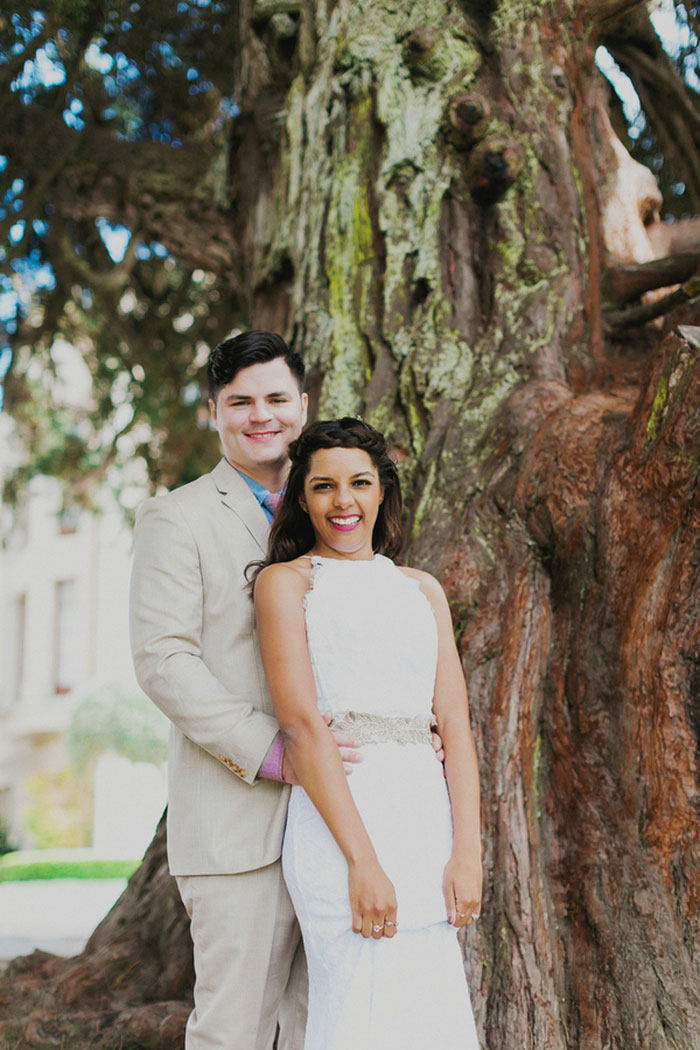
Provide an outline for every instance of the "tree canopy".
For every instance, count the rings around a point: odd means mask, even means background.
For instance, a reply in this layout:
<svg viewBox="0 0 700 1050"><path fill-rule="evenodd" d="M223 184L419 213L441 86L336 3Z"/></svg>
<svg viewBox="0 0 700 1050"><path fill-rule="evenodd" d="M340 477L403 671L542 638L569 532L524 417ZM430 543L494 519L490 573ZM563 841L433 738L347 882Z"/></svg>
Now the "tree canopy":
<svg viewBox="0 0 700 1050"><path fill-rule="evenodd" d="M2 307L5 324L5 408L14 419L26 451L23 464L8 481L6 493L11 498L34 471L63 476L79 492L86 479L110 472L118 485L135 478L171 485L196 475L214 452L202 405L202 366L209 348L232 328L249 324L255 293L246 280L235 205L246 200L245 167L258 172L260 161L241 149L250 115L239 112L234 73L242 52L246 15L237 4L204 0L165 0L157 5L96 0L38 6L22 1L0 16L0 82L3 98L0 150L2 169ZM700 121L697 36L700 7L687 0L652 11L641 4L611 3L594 23L576 28L592 47L604 47L636 88L641 108L625 107L611 94L614 125L634 154L654 171L663 192L661 218L685 218L700 212ZM309 62L310 6L285 0L257 0L248 14L266 57L266 107L259 114L259 150L270 150L270 126L279 128L285 94L294 75ZM55 376L65 372L60 346L75 346L89 372L89 397L72 398ZM489 4L460 5L477 27L489 18ZM430 41L410 41L416 64ZM646 224L658 219L658 202L649 202ZM269 270L289 264L272 259Z"/></svg>

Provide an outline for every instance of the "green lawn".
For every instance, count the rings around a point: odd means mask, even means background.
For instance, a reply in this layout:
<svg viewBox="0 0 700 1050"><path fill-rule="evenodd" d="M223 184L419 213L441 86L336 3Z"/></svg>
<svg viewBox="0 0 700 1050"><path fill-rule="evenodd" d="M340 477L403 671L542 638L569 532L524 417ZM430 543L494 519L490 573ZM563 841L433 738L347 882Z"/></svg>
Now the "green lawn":
<svg viewBox="0 0 700 1050"><path fill-rule="evenodd" d="M97 858L89 850L79 849L46 849L31 851L19 851L8 853L0 858L0 882L27 880L68 878L75 879L116 878L128 878L140 864L141 860Z"/></svg>

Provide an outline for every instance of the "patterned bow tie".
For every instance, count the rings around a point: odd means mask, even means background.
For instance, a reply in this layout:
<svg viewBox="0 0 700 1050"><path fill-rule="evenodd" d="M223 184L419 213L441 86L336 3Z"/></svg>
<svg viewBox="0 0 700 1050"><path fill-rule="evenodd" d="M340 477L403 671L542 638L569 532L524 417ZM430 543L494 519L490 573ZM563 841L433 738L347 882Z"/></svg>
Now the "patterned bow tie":
<svg viewBox="0 0 700 1050"><path fill-rule="evenodd" d="M277 511L284 497L284 493L278 493L268 493L262 501L263 506L268 509L274 518Z"/></svg>

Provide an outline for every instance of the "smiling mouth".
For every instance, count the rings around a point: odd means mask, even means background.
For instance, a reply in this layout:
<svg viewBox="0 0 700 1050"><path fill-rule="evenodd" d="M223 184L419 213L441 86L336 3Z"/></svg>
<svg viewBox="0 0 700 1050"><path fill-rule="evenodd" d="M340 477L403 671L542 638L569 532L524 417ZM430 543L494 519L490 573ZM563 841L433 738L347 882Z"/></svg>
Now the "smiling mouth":
<svg viewBox="0 0 700 1050"><path fill-rule="evenodd" d="M340 517L333 517L329 518L330 523L336 528L345 529L353 528L360 522L361 518L359 515L350 515L352 516Z"/></svg>
<svg viewBox="0 0 700 1050"><path fill-rule="evenodd" d="M267 438L272 437L277 435L282 432L273 430L274 431L270 431L250 432L246 434L246 437L256 440L262 438Z"/></svg>

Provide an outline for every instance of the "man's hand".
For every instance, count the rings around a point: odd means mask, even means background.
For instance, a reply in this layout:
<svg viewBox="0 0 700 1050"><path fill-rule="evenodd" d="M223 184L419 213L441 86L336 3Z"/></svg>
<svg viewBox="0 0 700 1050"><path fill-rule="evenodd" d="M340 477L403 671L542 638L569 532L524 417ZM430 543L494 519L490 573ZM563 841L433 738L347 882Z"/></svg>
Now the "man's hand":
<svg viewBox="0 0 700 1050"><path fill-rule="evenodd" d="M359 750L361 746L353 737L330 729L338 747L346 775L351 775L354 765L363 761L363 757ZM297 787L299 783L285 748L282 755L281 771L283 782ZM330 725L333 716L329 711L322 716L327 725ZM438 746L442 748L442 743L439 737L435 733L434 737L438 742Z"/></svg>
<svg viewBox="0 0 700 1050"><path fill-rule="evenodd" d="M294 786L299 786L299 782L287 754L286 749L283 748L281 766L281 774L282 782Z"/></svg>
<svg viewBox="0 0 700 1050"><path fill-rule="evenodd" d="M445 754L442 739L434 726L431 730L431 741L437 760L444 764Z"/></svg>
<svg viewBox="0 0 700 1050"><path fill-rule="evenodd" d="M350 775L352 772L353 765L363 761L363 757L360 751L361 745L350 735L338 732L331 727L331 732L339 749L344 768L346 775ZM330 712L325 712L322 717L326 724L330 726L333 717Z"/></svg>

